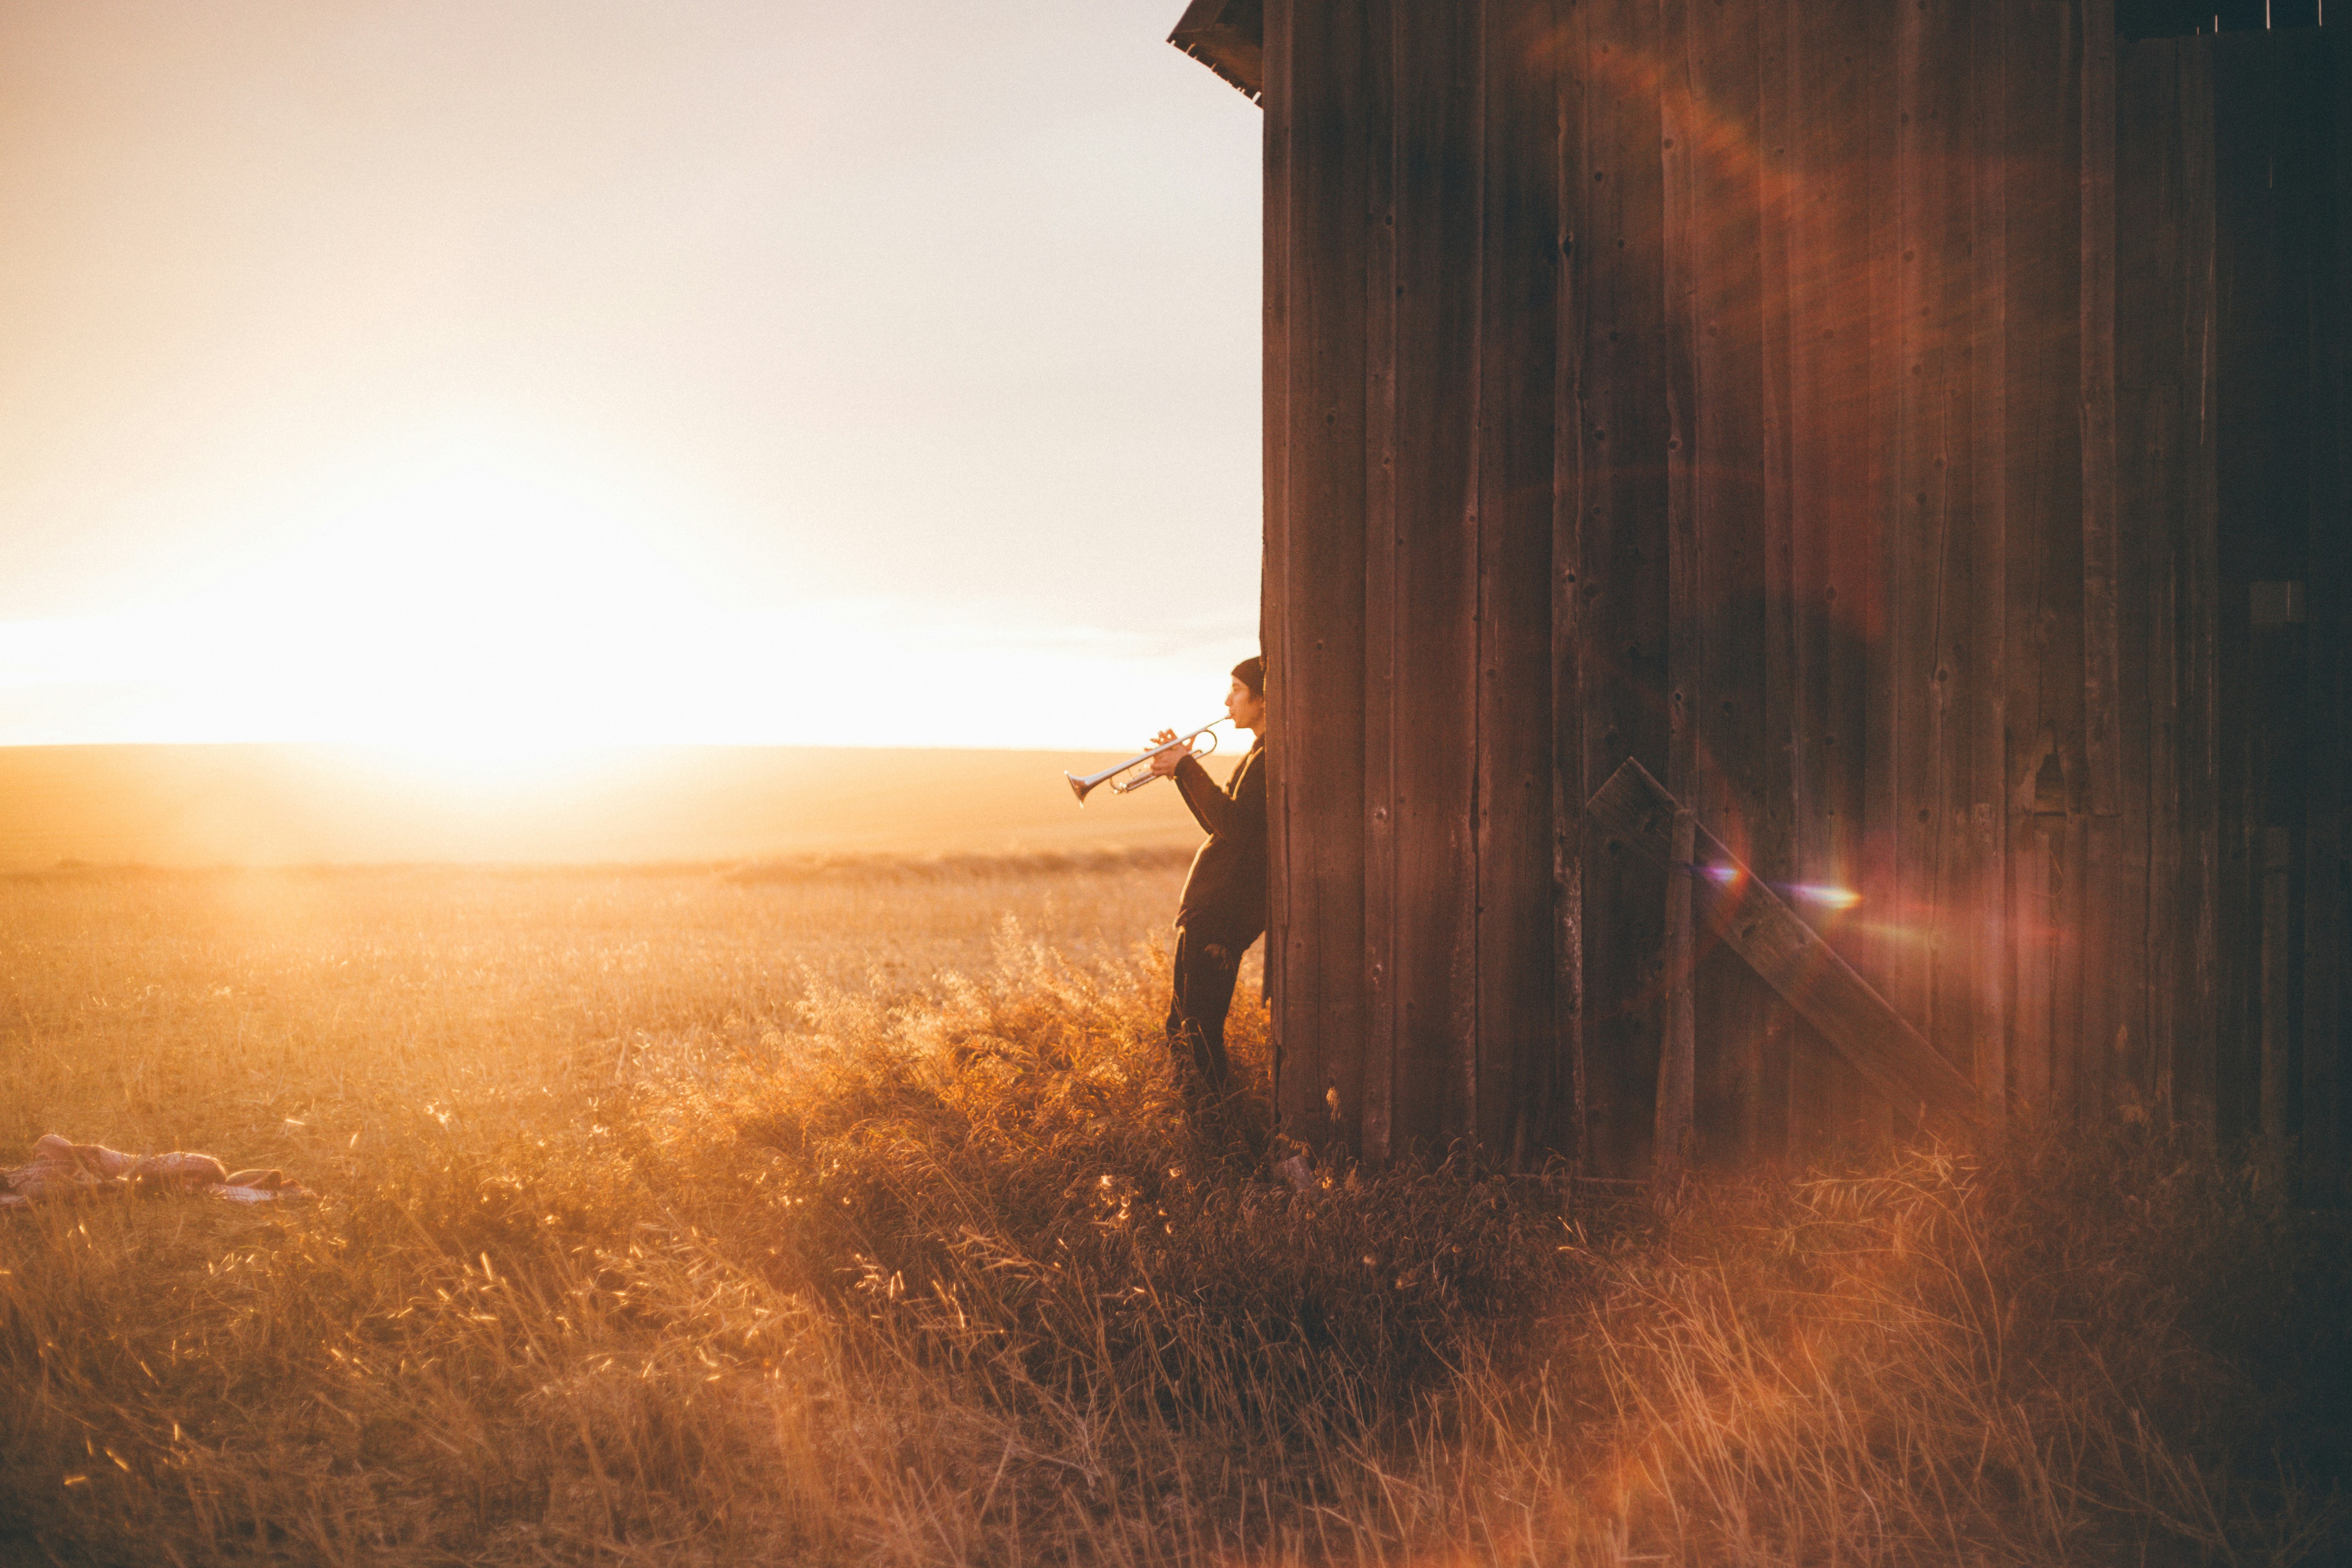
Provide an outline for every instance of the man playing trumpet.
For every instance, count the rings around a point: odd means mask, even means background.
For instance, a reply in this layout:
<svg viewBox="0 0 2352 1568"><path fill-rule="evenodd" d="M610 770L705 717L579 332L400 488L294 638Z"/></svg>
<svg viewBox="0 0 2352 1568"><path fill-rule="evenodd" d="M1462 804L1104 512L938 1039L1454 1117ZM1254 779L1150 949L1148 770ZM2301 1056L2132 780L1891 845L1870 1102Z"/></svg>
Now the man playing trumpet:
<svg viewBox="0 0 2352 1568"><path fill-rule="evenodd" d="M1231 1077L1223 1033L1242 955L1266 929L1269 879L1265 754L1267 738L1264 658L1252 658L1234 667L1224 707L1234 726L1254 732L1254 743L1223 789L1171 729L1154 738L1164 744L1150 760L1152 774L1173 779L1196 820L1210 836L1194 858L1180 901L1167 1036L1175 1070L1194 1103L1212 1101L1227 1092Z"/></svg>

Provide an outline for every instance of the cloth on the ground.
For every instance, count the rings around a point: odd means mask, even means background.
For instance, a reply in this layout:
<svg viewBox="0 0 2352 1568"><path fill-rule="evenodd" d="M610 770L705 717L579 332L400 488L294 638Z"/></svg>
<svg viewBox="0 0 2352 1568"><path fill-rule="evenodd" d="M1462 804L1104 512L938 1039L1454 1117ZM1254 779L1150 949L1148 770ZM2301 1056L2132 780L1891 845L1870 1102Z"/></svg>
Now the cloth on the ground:
<svg viewBox="0 0 2352 1568"><path fill-rule="evenodd" d="M0 1172L0 1208L26 1208L37 1203L134 1190L201 1192L229 1201L247 1203L277 1202L315 1195L278 1170L256 1168L229 1173L219 1160L203 1153L180 1151L141 1157L97 1144L79 1144L53 1132L36 1141L30 1163Z"/></svg>

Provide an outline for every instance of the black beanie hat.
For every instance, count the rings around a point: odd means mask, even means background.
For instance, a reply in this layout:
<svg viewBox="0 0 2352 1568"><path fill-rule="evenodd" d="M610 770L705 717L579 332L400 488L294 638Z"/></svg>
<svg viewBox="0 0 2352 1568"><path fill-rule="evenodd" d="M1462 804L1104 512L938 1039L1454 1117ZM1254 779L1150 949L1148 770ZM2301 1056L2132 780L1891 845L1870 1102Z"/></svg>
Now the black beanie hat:
<svg viewBox="0 0 2352 1568"><path fill-rule="evenodd" d="M1231 672L1233 678L1241 681L1255 696L1262 699L1265 694L1265 660L1261 655L1244 660L1235 666Z"/></svg>

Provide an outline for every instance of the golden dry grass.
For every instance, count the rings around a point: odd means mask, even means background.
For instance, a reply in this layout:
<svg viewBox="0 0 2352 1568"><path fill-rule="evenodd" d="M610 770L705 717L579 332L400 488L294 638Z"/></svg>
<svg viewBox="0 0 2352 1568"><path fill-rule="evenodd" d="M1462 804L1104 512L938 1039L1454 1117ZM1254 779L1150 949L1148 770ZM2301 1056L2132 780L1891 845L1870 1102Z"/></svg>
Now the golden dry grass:
<svg viewBox="0 0 2352 1568"><path fill-rule="evenodd" d="M182 1201L111 1201L16 1216L0 1236L0 1561L121 1563L1466 1563L1752 1564L2339 1562L2352 1550L2341 1493L2352 1383L2344 1227L2279 1204L2257 1172L2144 1138L2081 1147L2027 1138L1999 1157L1895 1150L1834 1173L1693 1186L1659 1219L1559 1179L1507 1178L1465 1164L1269 1182L1250 1104L1205 1131L1179 1115L1156 1039L1165 961L1136 942L1166 917L1176 865L1076 858L784 862L745 871L74 873L0 880L0 1150L45 1131L287 1166L327 1197L277 1214ZM1238 1007L1234 1044L1244 1079L1263 1089L1263 1014Z"/></svg>

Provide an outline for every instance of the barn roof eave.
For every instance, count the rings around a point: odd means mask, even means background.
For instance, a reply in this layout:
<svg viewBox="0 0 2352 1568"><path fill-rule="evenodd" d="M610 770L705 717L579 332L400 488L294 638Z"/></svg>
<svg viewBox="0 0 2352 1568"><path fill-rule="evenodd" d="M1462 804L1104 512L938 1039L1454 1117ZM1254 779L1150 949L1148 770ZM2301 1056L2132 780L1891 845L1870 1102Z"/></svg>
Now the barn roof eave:
<svg viewBox="0 0 2352 1568"><path fill-rule="evenodd" d="M1167 40L1257 103L1263 91L1263 0L1192 0Z"/></svg>

